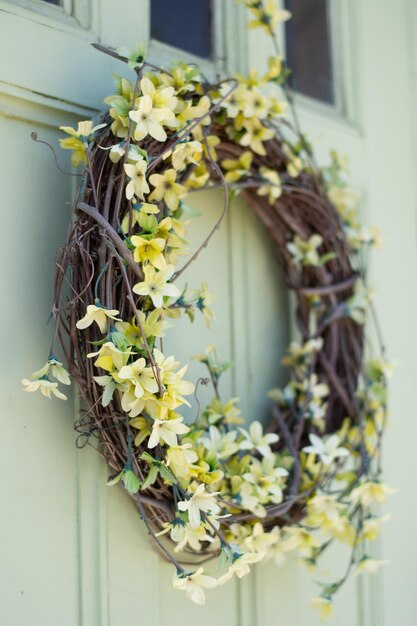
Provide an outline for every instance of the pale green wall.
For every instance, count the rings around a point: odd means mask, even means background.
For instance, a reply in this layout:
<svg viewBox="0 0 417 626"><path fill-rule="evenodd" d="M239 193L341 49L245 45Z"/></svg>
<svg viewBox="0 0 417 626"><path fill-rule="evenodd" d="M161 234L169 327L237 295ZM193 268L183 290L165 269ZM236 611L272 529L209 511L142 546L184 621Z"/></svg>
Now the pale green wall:
<svg viewBox="0 0 417 626"><path fill-rule="evenodd" d="M29 140L32 129L56 145L59 125L89 117L112 87L110 75L121 67L92 50L87 42L99 40L109 45L133 45L148 33L147 3L133 0L78 2L79 9L91 6L91 20L83 15L83 27L38 1L17 3L0 0L0 55L1 219L2 244L0 251L3 276L1 378L1 472L3 488L0 543L2 623L8 626L89 626L172 625L301 626L319 623L307 607L313 588L309 575L293 561L280 570L271 565L261 567L249 578L212 592L203 610L170 589L171 568L152 549L133 505L121 490L104 487L107 471L98 457L87 451L76 452L71 423L77 411L70 400L66 405L21 393L19 380L46 359L51 331L46 325L51 295L54 253L65 236L72 181L56 173L49 152ZM373 267L379 309L391 355L402 363L392 386L392 417L386 445L387 479L400 490L388 505L393 515L377 551L393 562L381 576L368 582L352 580L337 600L337 626L413 626L417 612L415 588L417 553L414 531L416 512L414 478L417 468L414 441L416 434L414 401L415 371L416 251L415 226L417 153L415 149L417 92L416 7L412 0L331 0L340 27L337 31L338 69L343 89L342 112L335 112L308 102L300 102L302 120L323 156L331 146L350 156L353 185L364 193L364 214L382 229L387 246L375 255ZM224 393L239 393L248 420L264 416L264 391L281 378L276 355L283 350L288 334L286 295L275 272L271 248L249 210L238 202L212 243L216 255L206 251L190 272L189 282L200 281L200 270L217 292L217 323L210 333L201 324L194 327L180 323L181 334L170 345L182 359L201 350L205 342L221 343L223 355L236 361L235 374L224 383ZM231 0L223 0L229 64L236 66L247 55L252 66L264 59L262 44L253 33L246 48L240 12L235 13ZM192 232L196 246L222 206L220 195L214 192L194 198L203 212ZM268 279L261 283L264 308L252 299L251 286L260 273ZM333 566L341 567L341 552L330 557ZM159 59L168 53L158 46L153 53Z"/></svg>

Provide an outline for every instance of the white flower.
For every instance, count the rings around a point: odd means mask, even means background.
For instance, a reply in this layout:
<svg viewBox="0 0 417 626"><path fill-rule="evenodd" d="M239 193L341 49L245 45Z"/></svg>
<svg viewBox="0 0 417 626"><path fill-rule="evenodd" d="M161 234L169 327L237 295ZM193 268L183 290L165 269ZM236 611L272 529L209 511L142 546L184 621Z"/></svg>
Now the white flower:
<svg viewBox="0 0 417 626"><path fill-rule="evenodd" d="M206 541L212 541L212 537L209 536L203 524L196 529L191 528L190 525L181 521L178 523L173 523L171 527L170 534L171 539L177 544L174 549L175 552L181 552L188 544L191 549L197 552L201 550L201 542Z"/></svg>
<svg viewBox="0 0 417 626"><path fill-rule="evenodd" d="M351 492L351 499L354 504L360 502L363 507L368 508L373 504L380 504L384 502L387 495L394 493L396 490L383 483L370 481L365 481Z"/></svg>
<svg viewBox="0 0 417 626"><path fill-rule="evenodd" d="M117 321L121 321L121 319L116 317L120 312L117 310L113 310L105 308L101 306L92 305L88 305L86 315L76 323L76 327L81 330L85 329L90 326L95 321L99 327L100 331L104 334L107 329L107 320L109 319Z"/></svg>
<svg viewBox="0 0 417 626"><path fill-rule="evenodd" d="M183 512L188 511L188 517L191 528L198 528L201 523L201 516L200 512L210 513L215 514L220 512L220 508L215 497L220 492L209 493L205 491L205 484L201 483L197 488L192 496L188 500L180 501L178 504L178 509Z"/></svg>
<svg viewBox="0 0 417 626"><path fill-rule="evenodd" d="M163 123L166 116L166 111L162 109L154 108L151 96L145 95L139 98L139 105L137 110L131 110L129 113L129 117L137 124L134 133L134 137L136 141L140 141L145 138L148 134L155 139L162 142L167 139L167 135L163 127Z"/></svg>
<svg viewBox="0 0 417 626"><path fill-rule="evenodd" d="M209 437L203 437L201 440L207 450L215 453L219 459L226 459L238 451L239 447L235 440L237 436L237 431L231 431L223 435L218 428L214 426L210 426L209 431Z"/></svg>
<svg viewBox="0 0 417 626"><path fill-rule="evenodd" d="M283 479L288 476L288 471L282 467L275 467L275 463L276 459L275 455L271 454L266 456L260 461L254 457L251 461L248 472L244 473L242 477L248 482L256 487L256 491L262 503L266 503L270 501L276 504L281 503L283 495L282 492Z"/></svg>
<svg viewBox="0 0 417 626"><path fill-rule="evenodd" d="M156 393L158 390L158 385L151 367L146 367L146 362L144 358L140 358L129 365L126 365L121 368L118 374L120 379L131 381L135 388L135 394L136 398L141 398L145 392L152 394Z"/></svg>
<svg viewBox="0 0 417 626"><path fill-rule="evenodd" d="M266 516L266 512L265 507L261 504L259 495L256 487L248 482L243 482L239 489L238 496L238 500L240 505L244 508L254 513L257 517L261 518Z"/></svg>
<svg viewBox="0 0 417 626"><path fill-rule="evenodd" d="M389 560L378 560L372 559L365 555L358 563L355 572L355 576L365 572L373 573L377 572L379 568L389 563Z"/></svg>
<svg viewBox="0 0 417 626"><path fill-rule="evenodd" d="M163 308L163 297L177 297L181 295L180 289L172 283L168 282L174 273L175 269L174 265L168 265L163 269L157 272L150 264L143 267L144 281L141 282L134 285L133 292L139 295L151 297L153 303L156 308Z"/></svg>
<svg viewBox="0 0 417 626"><path fill-rule="evenodd" d="M189 480L190 474L189 475L190 465L198 461L198 456L192 448L192 443L186 443L182 445L171 446L167 451L166 458L166 465L171 468L176 477L185 480Z"/></svg>
<svg viewBox="0 0 417 626"><path fill-rule="evenodd" d="M147 163L143 157L139 157L134 163L128 163L123 166L126 174L130 180L126 188L126 198L131 199L136 195L142 200L144 199L144 195L149 193L150 189L146 179Z"/></svg>
<svg viewBox="0 0 417 626"><path fill-rule="evenodd" d="M312 433L308 436L312 445L303 448L303 452L312 453L320 457L321 461L326 465L330 465L334 461L339 458L348 456L350 453L345 447L338 447L339 443L339 436L336 434L331 435L325 440Z"/></svg>
<svg viewBox="0 0 417 626"><path fill-rule="evenodd" d="M173 586L176 589L185 591L193 602L199 605L203 605L205 602L205 596L203 588L212 588L216 587L218 583L216 579L203 573L204 572L203 568L200 568L192 574L184 575L174 575Z"/></svg>
<svg viewBox="0 0 417 626"><path fill-rule="evenodd" d="M328 597L319 596L311 600L311 606L319 611L321 621L323 621L329 617L333 615L334 611L333 612L332 598Z"/></svg>
<svg viewBox="0 0 417 626"><path fill-rule="evenodd" d="M189 427L182 423L183 419L184 418L181 417L169 420L156 419L153 424L151 435L148 442L148 448L156 447L161 441L171 446L176 446L178 442L177 439L177 435L184 434L189 431Z"/></svg>
<svg viewBox="0 0 417 626"><path fill-rule="evenodd" d="M238 428L245 439L240 444L240 450L251 450L255 449L264 456L271 454L270 444L277 442L279 439L278 435L274 433L268 433L264 435L262 425L258 420L251 423L248 431L242 428Z"/></svg>
<svg viewBox="0 0 417 626"><path fill-rule="evenodd" d="M263 556L269 552L271 547L276 544L279 539L278 535L276 533L266 532L261 522L256 522L253 528L252 534L244 540L245 547L248 551L259 554Z"/></svg>
<svg viewBox="0 0 417 626"><path fill-rule="evenodd" d="M58 361L55 357L51 356L48 360L46 364L40 369L32 374L32 378L37 379L49 376L51 376L63 384L70 385L70 378L68 373L66 369L64 368L62 363Z"/></svg>
<svg viewBox="0 0 417 626"><path fill-rule="evenodd" d="M323 242L323 238L317 234L313 234L308 240L304 240L301 236L295 235L294 240L286 245L288 250L293 257L294 264L301 264L305 266L319 266L321 262L321 258L318 250Z"/></svg>
<svg viewBox="0 0 417 626"><path fill-rule="evenodd" d="M21 382L25 388L24 390L28 392L34 392L40 390L43 395L51 399L51 394L55 395L59 399L65 400L68 398L58 390L58 383L52 382L46 379L40 379L34 380L22 379Z"/></svg>
<svg viewBox="0 0 417 626"><path fill-rule="evenodd" d="M235 575L239 578L241 578L250 573L250 569L249 565L258 562L264 558L265 554L261 552L255 553L248 552L237 556L233 562L229 567L227 572L221 576L218 580L219 585L223 584L227 582Z"/></svg>

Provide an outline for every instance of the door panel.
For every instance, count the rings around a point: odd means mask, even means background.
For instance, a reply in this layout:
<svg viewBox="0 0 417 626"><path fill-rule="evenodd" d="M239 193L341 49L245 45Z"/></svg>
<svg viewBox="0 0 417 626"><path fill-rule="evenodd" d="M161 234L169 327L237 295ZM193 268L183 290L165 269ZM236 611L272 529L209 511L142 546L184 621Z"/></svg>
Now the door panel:
<svg viewBox="0 0 417 626"><path fill-rule="evenodd" d="M121 489L105 487L108 471L93 450L75 448L72 427L79 407L72 399L65 404L22 393L18 380L38 367L49 346L52 331L46 324L50 308L55 250L65 238L73 180L57 173L49 151L29 140L32 130L57 147L60 125L72 125L95 114L112 88L111 72L129 74L129 70L88 46L91 41L132 47L149 36L149 0L75 0L72 15L69 1L66 13L39 0L0 1L0 134L3 143L1 176L3 244L0 251L6 305L2 307L3 349L1 359L2 422L1 463L4 496L0 540L1 561L4 566L0 596L5 625L132 626L144 621L153 626L227 624L239 626L271 626L279 622L296 626L319 623L307 605L314 590L310 574L293 559L280 569L271 563L256 568L252 576L209 593L205 609L195 607L181 594L171 589L172 568L154 550L133 503ZM333 0L337 38L340 105L336 110L302 98L299 102L301 121L317 148L319 161L324 162L331 147L349 156L353 186L363 193L363 211L370 222L380 224L388 243L377 255L374 264L374 281L379 289L379 306L388 344L403 364L392 391L392 427L388 433L386 463L389 482L401 486L401 493L393 498L393 520L384 533L382 554L393 561L381 577L368 581L353 578L338 597L335 623L341 626L390 626L399 616L402 626L412 626L417 607L411 588L417 556L415 543L409 544L417 511L406 495L413 492L416 467L410 409L414 404L410 346L415 344L414 315L417 305L403 285L415 285L415 190L410 183L417 158L410 137L411 106L406 96L417 102L415 48L411 36L416 29L415 8L411 0L353 0L349 3ZM218 295L214 305L217 321L209 331L200 318L192 327L186 319L179 321L163 347L184 362L211 342L221 346L221 356L236 364L221 384L222 396L239 395L245 420L267 419L266 390L284 382L279 361L290 335L287 297L269 238L248 208L238 197L219 231L183 279L196 288L204 278ZM254 31L246 38L244 13L229 0L219 4L218 20L226 34L221 46L229 69L244 70L246 65L261 67L269 49ZM191 228L191 251L201 242L223 208L220 191L195 193L189 202L202 213ZM155 63L182 56L160 45L150 45ZM323 566L339 573L344 555L337 550ZM205 375L201 364L190 363L190 379ZM204 387L198 395L202 405L210 396ZM406 472L399 461L407 455L411 463ZM402 181L400 198L391 180ZM68 155L59 154L60 162L68 169ZM411 94L404 94L408 81L413 87ZM189 420L195 415L195 407L186 414Z"/></svg>

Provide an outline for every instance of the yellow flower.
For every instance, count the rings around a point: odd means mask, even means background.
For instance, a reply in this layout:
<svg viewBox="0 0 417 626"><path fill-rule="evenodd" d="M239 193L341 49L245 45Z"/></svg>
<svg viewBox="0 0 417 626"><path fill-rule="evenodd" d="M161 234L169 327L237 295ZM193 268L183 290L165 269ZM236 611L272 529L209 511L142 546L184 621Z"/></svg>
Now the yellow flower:
<svg viewBox="0 0 417 626"><path fill-rule="evenodd" d="M389 560L380 560L372 559L365 555L358 563L355 572L355 576L365 572L373 573L378 572L379 568L389 563Z"/></svg>
<svg viewBox="0 0 417 626"><path fill-rule="evenodd" d="M163 337L165 333L165 329L170 326L163 318L163 312L160 308L146 313L138 309L137 313L139 316L143 331L146 338L153 337ZM139 348L143 348L143 337L140 327L135 322L135 318L133 318L132 323L124 322L116 322L116 330L124 335L128 344Z"/></svg>
<svg viewBox="0 0 417 626"><path fill-rule="evenodd" d="M195 168L193 170L190 175L185 182L185 186L189 188L196 189L200 189L205 186L210 177L210 175L204 162L200 162L200 164Z"/></svg>
<svg viewBox="0 0 417 626"><path fill-rule="evenodd" d="M312 599L311 602L311 606L319 611L320 618L322 621L333 615L334 611L331 598L325 597L320 596Z"/></svg>
<svg viewBox="0 0 417 626"><path fill-rule="evenodd" d="M162 269L166 266L166 262L162 252L166 243L164 239L158 238L148 240L140 236L131 236L131 243L135 246L134 255L134 259L136 262L144 264L148 261L155 267L158 269Z"/></svg>
<svg viewBox="0 0 417 626"><path fill-rule="evenodd" d="M282 71L282 57L279 55L273 57L269 57L268 62L268 71L265 77L265 81L272 81L278 78Z"/></svg>
<svg viewBox="0 0 417 626"><path fill-rule="evenodd" d="M175 119L174 111L177 105L177 97L174 96L175 91L172 86L156 88L150 79L145 76L140 83L142 94L151 98L152 106L156 109L162 110L164 114L163 121L166 125L167 121L171 126L172 122L176 127L178 124Z"/></svg>
<svg viewBox="0 0 417 626"><path fill-rule="evenodd" d="M120 379L129 381L134 385L136 398L141 398L144 394L146 392L153 394L158 392L158 385L151 367L146 367L146 362L144 358L140 358L129 365L126 365L121 368L118 374Z"/></svg>
<svg viewBox="0 0 417 626"><path fill-rule="evenodd" d="M235 558L234 562L229 567L227 572L218 579L218 583L219 585L223 584L229 581L235 574L239 579L250 573L250 569L249 565L258 562L264 558L265 554L261 552L254 553L248 552L242 554Z"/></svg>
<svg viewBox="0 0 417 626"><path fill-rule="evenodd" d="M195 301L196 308L200 310L203 314L208 328L210 327L211 323L215 318L214 312L208 307L214 300L216 296L212 293L208 292L208 286L206 282L203 282L200 290L191 289L188 293L188 297L191 301Z"/></svg>
<svg viewBox="0 0 417 626"><path fill-rule="evenodd" d="M193 135L203 142L203 150L204 154L209 161L214 160L212 161L217 161L217 153L215 148L221 143L220 138L214 135L210 135L206 137L203 135L199 136L197 132L193 130ZM197 127L197 131L201 128L202 127Z"/></svg>
<svg viewBox="0 0 417 626"><path fill-rule="evenodd" d="M44 377L40 379L34 380L22 379L21 382L24 386L24 390L28 392L32 392L40 390L42 394L46 397L51 398L51 394L55 395L59 399L65 400L68 398L58 390L58 383L52 382Z"/></svg>
<svg viewBox="0 0 417 626"><path fill-rule="evenodd" d="M80 330L84 330L88 327L94 322L99 326L100 331L104 334L107 330L107 324L108 320L122 321L116 317L119 313L119 311L105 308L100 305L88 305L86 315L76 323L76 327Z"/></svg>
<svg viewBox="0 0 417 626"><path fill-rule="evenodd" d="M256 18L248 23L248 29L258 28L262 28L267 34L271 34L277 24L287 21L291 17L291 13L284 9L279 9L276 0L270 0L257 9L257 7L250 9Z"/></svg>
<svg viewBox="0 0 417 626"><path fill-rule="evenodd" d="M279 537L276 533L267 532L266 533L261 522L256 522L252 530L252 534L244 540L244 544L247 549L252 552L259 553L264 556L277 541Z"/></svg>
<svg viewBox="0 0 417 626"><path fill-rule="evenodd" d="M178 210L179 200L185 197L187 193L186 187L176 182L177 174L176 169L168 169L162 174L154 174L150 176L150 182L155 189L150 195L149 199L159 201L164 200L168 208L172 211Z"/></svg>
<svg viewBox="0 0 417 626"><path fill-rule="evenodd" d="M243 111L243 115L248 118L265 119L268 115L269 110L270 106L270 102L269 98L265 97L261 93L258 89L255 88L247 92L246 99Z"/></svg>
<svg viewBox="0 0 417 626"><path fill-rule="evenodd" d="M134 195L136 195L143 200L145 194L149 193L150 190L146 179L147 163L144 158L138 158L135 163L129 163L124 165L125 174L131 179L126 188L126 195L127 199L132 199Z"/></svg>
<svg viewBox="0 0 417 626"><path fill-rule="evenodd" d="M139 431L135 438L134 442L136 446L140 446L140 445L150 434L150 429L147 420L143 417L135 417L129 421L131 426ZM123 406L122 409L126 410Z"/></svg>
<svg viewBox="0 0 417 626"><path fill-rule="evenodd" d="M177 478L187 482L189 482L190 472L190 466L198 460L198 457L196 453L192 448L192 443L186 443L181 445L172 446L168 448L166 456L166 465L171 468L174 474Z"/></svg>
<svg viewBox="0 0 417 626"><path fill-rule="evenodd" d="M129 112L130 119L135 122L134 137L136 141L140 141L149 135L158 141L162 142L167 139L167 134L163 127L163 121L166 117L166 110L155 108L153 107L152 98L148 95L144 95L138 99L139 104L137 109Z"/></svg>
<svg viewBox="0 0 417 626"><path fill-rule="evenodd" d="M261 185L257 190L257 194L261 196L268 196L269 204L273 204L275 201L282 193L281 181L277 172L268 168L264 166L260 166L259 172L263 180L265 180L265 184Z"/></svg>
<svg viewBox="0 0 417 626"><path fill-rule="evenodd" d="M178 63L171 69L170 73L161 73L159 76L160 85L172 86L176 93L189 92L195 91L198 86L198 82L200 79L199 69L193 66L188 66L183 63Z"/></svg>
<svg viewBox="0 0 417 626"><path fill-rule="evenodd" d="M362 532L361 537L362 540L374 541L378 538L379 528L380 525L390 519L389 514L380 518L375 517L371 517L364 520Z"/></svg>
<svg viewBox="0 0 417 626"><path fill-rule="evenodd" d="M235 430L225 433L221 433L217 427L213 425L209 427L209 431L207 436L200 439L200 440L208 451L214 452L219 459L225 459L236 453L239 449L239 445L236 443L237 431Z"/></svg>
<svg viewBox="0 0 417 626"><path fill-rule="evenodd" d="M349 451L343 447L339 447L340 440L337 434L327 436L325 440L321 438L313 433L309 434L310 445L303 448L303 452L314 454L320 457L322 463L326 466L331 464L338 459L349 456Z"/></svg>
<svg viewBox="0 0 417 626"><path fill-rule="evenodd" d="M271 455L271 451L270 444L276 443L279 439L278 435L274 433L268 433L264 434L262 424L258 421L254 420L251 424L248 431L240 427L239 430L243 436L243 439L240 444L240 450L255 450L265 457Z"/></svg>
<svg viewBox="0 0 417 626"><path fill-rule="evenodd" d="M153 421L151 435L148 442L148 448L155 448L160 442L165 443L170 446L178 446L177 436L180 435L185 434L190 431L189 427L182 423L184 418L179 417L178 418L165 420L157 419Z"/></svg>
<svg viewBox="0 0 417 626"><path fill-rule="evenodd" d="M263 142L271 139L274 135L274 130L264 127L256 118L250 124L245 122L245 132L239 142L243 146L248 146L256 153L262 156L266 156L266 153Z"/></svg>
<svg viewBox="0 0 417 626"><path fill-rule="evenodd" d="M314 534L314 533L303 528L293 526L295 527L285 527L284 537L283 541L286 551L291 551L295 549L299 550L303 557L310 558L313 550L320 546L320 540Z"/></svg>
<svg viewBox="0 0 417 626"><path fill-rule="evenodd" d="M244 176L248 175L250 171L251 164L253 159L253 153L249 151L244 151L238 159L226 159L221 162L223 169L226 170L225 179L228 183L232 183L238 181Z"/></svg>
<svg viewBox="0 0 417 626"><path fill-rule="evenodd" d="M104 99L104 102L110 105L109 114L113 120L111 127L111 130L114 135L121 138L125 138L127 134L129 121L128 114L132 106L133 96L134 91L132 85L127 79L116 76L116 93L109 96Z"/></svg>
<svg viewBox="0 0 417 626"><path fill-rule="evenodd" d="M167 158L172 155L171 159L174 169L180 171L184 170L187 164L197 164L201 159L203 147L200 141L183 141L176 145L173 152L171 151L165 154L163 158Z"/></svg>
<svg viewBox="0 0 417 626"><path fill-rule="evenodd" d="M170 538L177 544L174 549L175 552L180 552L188 545L195 551L201 551L201 542L206 541L211 541L211 538L208 534L203 524L197 529L193 529L187 524L181 520L174 520L173 524L168 526L167 531L170 531ZM158 533L158 535L162 533Z"/></svg>
<svg viewBox="0 0 417 626"><path fill-rule="evenodd" d="M294 153L288 145L289 144L283 144L282 149L285 155L289 159L286 166L288 174L292 177L297 177L301 172L303 168L303 164L301 159L297 156Z"/></svg>
<svg viewBox="0 0 417 626"><path fill-rule="evenodd" d="M66 369L64 368L62 363L58 361L55 357L51 356L43 367L32 374L32 379L38 379L51 376L63 384L67 385L71 385L69 375Z"/></svg>
<svg viewBox="0 0 417 626"><path fill-rule="evenodd" d="M396 491L383 483L368 481L362 484L351 492L351 499L353 503L361 503L365 508L369 508L373 504L380 504L384 502L387 495L395 492Z"/></svg>
<svg viewBox="0 0 417 626"><path fill-rule="evenodd" d="M137 398L135 394L135 387L131 384L123 393L121 401L123 411L125 411L130 417L135 418L143 412L148 396L144 394L141 398ZM139 433L135 439L135 445L140 445L150 432L149 428L145 422ZM139 429L139 426L133 423L133 420L131 420L132 425ZM136 419L142 419L141 417Z"/></svg>
<svg viewBox="0 0 417 626"><path fill-rule="evenodd" d="M240 410L236 405L240 398L231 398L227 403L223 404L218 397L214 397L210 404L206 409L204 413L208 420L209 424L215 424L222 420L226 424L242 424L244 421L241 415ZM206 360L208 355L199 355L203 358L195 357L197 360Z"/></svg>
<svg viewBox="0 0 417 626"><path fill-rule="evenodd" d="M174 575L173 584L173 588L185 591L193 602L199 605L203 605L205 602L205 596L203 588L214 588L218 584L216 579L203 573L203 569L202 567L192 574L184 575Z"/></svg>
<svg viewBox="0 0 417 626"><path fill-rule="evenodd" d="M323 238L317 234L313 234L307 241L298 235L295 235L293 241L287 244L287 249L293 257L295 264L301 264L305 266L316 266L320 265L320 255L318 249L323 244Z"/></svg>
<svg viewBox="0 0 417 626"><path fill-rule="evenodd" d="M95 366L104 369L112 374L116 373L126 364L131 352L130 349L123 351L119 350L112 342L105 342L97 352L87 354L88 358L98 357L95 362Z"/></svg>
<svg viewBox="0 0 417 626"><path fill-rule="evenodd" d="M94 127L91 121L83 121L78 123L78 128L76 130L70 127L62 126L59 128L71 136L68 138L60 139L60 148L72 150L74 151L71 157L71 162L74 167L76 167L81 163L87 164L87 159L86 150L90 141L90 137L98 130L105 127L107 124L101 124Z"/></svg>
<svg viewBox="0 0 417 626"><path fill-rule="evenodd" d="M232 90L233 85L229 82L224 82L219 89L221 98L225 98L221 105L222 108L226 110L227 116L230 118L236 118L241 111L243 111L245 104L247 95L249 92L245 85L239 84L236 88Z"/></svg>
<svg viewBox="0 0 417 626"><path fill-rule="evenodd" d="M163 297L179 297L181 293L180 289L176 285L167 282L172 276L175 270L174 265L168 265L163 269L157 272L150 264L143 267L144 275L144 281L136 284L133 288L133 292L139 295L150 297L155 307L160 309L163 305Z"/></svg>
<svg viewBox="0 0 417 626"><path fill-rule="evenodd" d="M133 203L132 210L132 216L128 210L122 220L121 227L125 234L129 232L135 225L140 223L140 215L150 215L159 213L161 211L157 205L149 203Z"/></svg>
<svg viewBox="0 0 417 626"><path fill-rule="evenodd" d="M197 104L193 104L192 100L180 101L180 110L177 115L177 117L181 124L185 126L189 122L202 117L201 124L206 125L210 124L210 116L206 115L209 111L211 107L211 102L208 96L203 95Z"/></svg>
<svg viewBox="0 0 417 626"><path fill-rule="evenodd" d="M252 458L249 466L249 470L242 475L243 479L256 487L256 491L262 503L272 502L278 504L282 501L283 495L282 491L284 479L288 476L288 471L282 467L275 467L276 456L270 453L268 456L264 456L261 462L258 458Z"/></svg>
<svg viewBox="0 0 417 626"><path fill-rule="evenodd" d="M189 499L178 502L178 508L180 511L187 512L189 521L191 528L199 528L201 521L201 512L214 515L220 512L220 507L217 502L215 497L219 492L206 492L204 484L199 484L190 498Z"/></svg>

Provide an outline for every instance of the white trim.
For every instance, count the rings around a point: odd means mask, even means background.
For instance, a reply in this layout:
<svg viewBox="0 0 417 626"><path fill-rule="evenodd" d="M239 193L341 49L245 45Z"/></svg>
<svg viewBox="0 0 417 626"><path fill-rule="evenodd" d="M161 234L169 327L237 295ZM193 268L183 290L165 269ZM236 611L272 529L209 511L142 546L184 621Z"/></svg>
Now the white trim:
<svg viewBox="0 0 417 626"><path fill-rule="evenodd" d="M56 128L64 124L66 119L82 118L89 119L97 114L98 110L75 103L64 100L59 100L44 94L34 92L12 84L0 81L0 116L18 120L27 121L49 127Z"/></svg>
<svg viewBox="0 0 417 626"><path fill-rule="evenodd" d="M49 26L71 32L84 33L91 36L92 14L96 0L62 0L62 5L57 5L51 4L42 0L0 0L0 11L4 11Z"/></svg>

